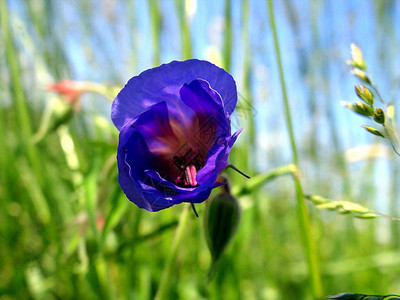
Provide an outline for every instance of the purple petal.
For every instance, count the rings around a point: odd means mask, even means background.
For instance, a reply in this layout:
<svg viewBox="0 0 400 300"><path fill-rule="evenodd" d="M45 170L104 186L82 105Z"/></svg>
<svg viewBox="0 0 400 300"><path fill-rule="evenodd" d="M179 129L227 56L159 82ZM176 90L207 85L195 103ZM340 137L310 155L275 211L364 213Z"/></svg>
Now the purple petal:
<svg viewBox="0 0 400 300"><path fill-rule="evenodd" d="M129 199L140 207L152 211L153 208L146 197L148 191L144 189L140 180L145 180L146 176L143 171L147 169L157 169L161 171L168 166L162 156L152 153L149 149L148 145L156 149L165 146L158 139L162 137L167 139L169 134L173 140L173 134L168 122L168 114L165 102L160 102L143 113L136 119L132 120L123 127L120 133L118 152L117 156L119 173L119 182L123 190ZM163 203L164 208L173 204Z"/></svg>
<svg viewBox="0 0 400 300"><path fill-rule="evenodd" d="M155 154L162 155L175 153L175 152L180 145L180 142L171 127L166 103L163 101L154 105L145 112L140 115L131 126L141 133L150 151Z"/></svg>
<svg viewBox="0 0 400 300"><path fill-rule="evenodd" d="M208 62L194 59L183 61L175 61L143 72L139 75L131 78L115 99L112 105L111 117L115 125L120 130L129 119L133 119L153 105L164 100L167 103L170 116L175 116L183 111L179 104L179 93L181 88L185 83L189 84L194 80L199 78L207 81L214 90L220 95L228 114L232 113L236 105L237 99L236 85L232 76L222 69Z"/></svg>
<svg viewBox="0 0 400 300"><path fill-rule="evenodd" d="M131 174L135 172L132 168L130 164L126 163L128 150L125 146L126 144L125 142L129 140L131 145L138 146L135 149L136 154L146 156L150 155L146 145L142 137L136 133L136 136L132 136L135 131L129 126L125 126L120 133L120 141L118 149L117 156L118 167L119 173L118 180L122 189L126 195L129 200L135 203L138 207L143 208L147 210L151 210L150 206L146 200L143 195L143 190L141 186L138 181L132 179ZM142 162L145 162L145 158L143 158ZM136 167L140 167L139 165L133 165Z"/></svg>
<svg viewBox="0 0 400 300"><path fill-rule="evenodd" d="M146 170L145 172L149 177L156 188L157 192L154 191L153 198L159 198L154 201L161 205L166 201L170 201L166 203L180 204L178 203L187 202L198 203L202 202L208 198L210 194L212 189L218 187L224 183L214 183L214 182L210 185L202 185L197 187L189 188L185 188L179 187L161 177L160 177L158 173L152 170Z"/></svg>
<svg viewBox="0 0 400 300"><path fill-rule="evenodd" d="M229 115L225 110L221 97L216 91L211 88L207 81L200 79L192 81L189 85L184 84L180 91L180 95L183 102L195 112L195 119L191 122L197 121L198 134L203 137L202 142L209 144L211 142L207 150L208 151L210 147L214 142L217 137L226 136L230 136L230 124Z"/></svg>
<svg viewBox="0 0 400 300"><path fill-rule="evenodd" d="M119 177L118 179L121 187L129 200L137 205L138 207L143 208L149 211L157 211L171 206L177 203L157 189L157 182L153 180L143 171L147 168L152 168L152 162L157 161L157 157L153 156L148 149L143 137L140 133L125 126L121 132L125 134L124 130L128 130L132 132L127 143L123 147L119 147L117 157L118 161Z"/></svg>
<svg viewBox="0 0 400 300"><path fill-rule="evenodd" d="M242 129L234 133L232 137L228 138L221 139L214 145L210 151L204 166L197 174L196 181L201 185L208 185L212 182L215 181L219 173L227 166L229 153L239 134L241 133Z"/></svg>

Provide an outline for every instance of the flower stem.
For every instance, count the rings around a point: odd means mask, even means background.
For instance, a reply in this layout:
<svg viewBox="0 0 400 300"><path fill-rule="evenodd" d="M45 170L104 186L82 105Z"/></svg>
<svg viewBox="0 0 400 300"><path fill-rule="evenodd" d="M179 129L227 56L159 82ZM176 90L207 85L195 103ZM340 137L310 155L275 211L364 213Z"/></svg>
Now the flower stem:
<svg viewBox="0 0 400 300"><path fill-rule="evenodd" d="M289 164L284 166L278 167L267 173L257 175L253 177L249 180L245 182L245 184L238 186L237 185L232 188L232 192L236 197L240 197L248 195L257 190L262 186L268 182L280 176L287 175L291 175L295 173L297 169L293 164Z"/></svg>
<svg viewBox="0 0 400 300"><path fill-rule="evenodd" d="M161 278L159 286L154 299L159 300L166 299L166 294L168 290L169 285L169 281L171 277L171 271L176 259L177 253L178 248L181 242L188 218L190 205L185 205L181 215L179 221L171 247L168 256Z"/></svg>
<svg viewBox="0 0 400 300"><path fill-rule="evenodd" d="M305 202L305 199L298 170L298 155L291 118L291 115L287 93L278 38L274 15L273 4L273 0L267 0L271 28L273 35L274 48L278 66L285 116L293 159L293 163L297 170L294 172L294 176L297 204L297 210L300 226L301 233L304 245L304 249L307 260L309 274L311 281L312 292L315 299L319 299L323 297L322 285L316 249L314 242L312 238L310 221Z"/></svg>

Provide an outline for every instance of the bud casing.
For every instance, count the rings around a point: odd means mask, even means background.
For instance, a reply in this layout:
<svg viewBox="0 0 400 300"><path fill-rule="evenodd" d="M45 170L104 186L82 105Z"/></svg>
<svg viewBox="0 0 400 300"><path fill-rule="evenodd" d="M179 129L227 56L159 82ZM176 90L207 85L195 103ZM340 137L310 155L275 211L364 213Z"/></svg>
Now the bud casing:
<svg viewBox="0 0 400 300"><path fill-rule="evenodd" d="M207 243L212 257L211 270L210 268L209 279L211 279L215 271L216 263L236 232L240 221L241 213L241 209L238 201L227 189L213 197L207 202L204 215L204 226Z"/></svg>
<svg viewBox="0 0 400 300"><path fill-rule="evenodd" d="M380 108L376 108L374 114L373 113L373 118L375 121L376 122L380 124L384 124L385 122L385 115L384 111Z"/></svg>

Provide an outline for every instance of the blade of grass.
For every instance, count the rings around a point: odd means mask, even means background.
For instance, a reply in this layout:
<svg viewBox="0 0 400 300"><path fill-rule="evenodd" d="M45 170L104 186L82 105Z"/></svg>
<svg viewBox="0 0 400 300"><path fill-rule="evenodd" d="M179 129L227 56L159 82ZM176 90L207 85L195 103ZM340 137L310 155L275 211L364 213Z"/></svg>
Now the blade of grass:
<svg viewBox="0 0 400 300"><path fill-rule="evenodd" d="M43 174L39 157L36 148L30 141L32 134L32 129L28 107L24 92L22 83L20 79L20 73L21 73L16 53L18 53L17 49L15 48L11 30L8 18L9 13L6 2L5 0L0 0L0 16L1 32L5 49L5 53L11 80L13 101L17 114L18 126L20 129L21 139L23 146L26 150L29 161L32 165L36 178L40 184L43 184Z"/></svg>
<svg viewBox="0 0 400 300"><path fill-rule="evenodd" d="M295 172L294 175L295 186L297 202L297 211L300 225L300 229L304 245L304 249L307 262L310 280L311 281L312 293L315 299L321 299L323 296L322 284L315 243L312 238L310 221L308 212L306 207L304 194L300 179L299 172ZM273 0L267 0L268 9L271 29L273 34L274 49L279 72L279 78L281 86L282 98L284 107L285 119L289 136L293 160L293 164L298 168L298 153L295 139L289 102L288 98L282 61L275 19L273 4Z"/></svg>

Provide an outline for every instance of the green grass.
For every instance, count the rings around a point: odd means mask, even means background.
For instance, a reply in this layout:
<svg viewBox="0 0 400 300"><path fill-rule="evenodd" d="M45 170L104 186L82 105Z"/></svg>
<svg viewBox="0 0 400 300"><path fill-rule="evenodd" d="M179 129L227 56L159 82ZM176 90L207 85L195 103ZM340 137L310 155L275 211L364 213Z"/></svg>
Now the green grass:
<svg viewBox="0 0 400 300"><path fill-rule="evenodd" d="M344 141L348 136L333 109L335 103L342 99L318 99L319 94L327 98L336 87L331 85L326 65L309 57L310 73L301 75L312 81L305 111L313 127L314 134L292 125L301 124L301 118L289 108L297 103L290 86L283 105L280 99L259 99L255 85L258 69L253 54L258 51L277 65L281 59L262 48L252 49L249 20L261 17L270 34L268 7L265 3L263 12L254 12L255 1L243 1L239 16L232 1L222 1L220 13L224 20L227 34L223 35L218 52L223 66L234 74L240 74L237 80L241 96L238 106L254 109L237 116L244 130L230 155L230 162L253 177L248 180L231 170L226 170L243 210L238 232L220 260L214 280L207 284L207 274L211 259L204 236L202 218L205 204L195 205L201 218L196 218L187 205L179 205L157 213L141 210L127 200L117 182L116 148L118 141L118 132L105 112L116 93L107 83L123 86L122 75L108 76L116 71L99 56L107 50L83 43L81 50L84 58L93 68L89 73L104 77L105 90L82 95L82 109L69 121L37 143L31 141L39 128L44 109L59 96L45 90L45 84L72 76L73 64L63 48L63 37L51 28L59 16L57 11L58 3L40 0L34 5L26 5L20 0L21 12L10 5L11 1L0 0L0 142L0 299L154 299L316 299L320 296L346 292L369 294L400 294L400 280L399 223L384 218L364 220L319 209L310 202L304 202L304 194L318 194L325 197L356 202L379 212L380 194L389 195L391 216L397 217L399 198L398 180L399 158L388 157L390 171L386 187L374 185L378 162L373 159L351 164L344 157ZM172 40L162 31L176 25L179 33L176 37L176 58L189 58L196 54L194 29L182 1L148 1L145 11L138 8L136 1L120 5L126 10L132 51L126 59L127 67L120 73L136 75L139 62L144 59L155 65L164 62L163 44ZM261 136L273 137L276 132L290 138L291 143L285 143L261 155L268 165L266 170L255 152L259 150ZM144 11L148 14L150 51L143 57L138 56L140 31L137 16ZM85 18L76 18L77 28L82 29L82 39L99 38L100 33L93 29L94 15L85 14ZM167 3L173 6L168 11L174 13L174 24L170 24L163 12ZM80 9L86 13L93 9L91 1L80 1ZM322 45L317 30L314 34L314 51ZM286 116L288 127L277 128L273 125ZM376 6L374 11L382 22L387 21L380 16L385 7ZM326 119L326 129L318 128L318 118ZM292 70L280 66L281 76L288 76ZM358 128L347 128L357 135L368 134ZM314 15L318 18L318 7L310 1ZM322 139L321 131L329 136L328 146ZM344 111L345 118L356 118L351 113ZM109 21L110 31L119 32ZM272 44L272 36L261 37ZM292 19L291 27L295 30L296 19ZM278 72L268 75L276 78L280 76ZM59 30L70 31L67 25ZM378 28L387 28L379 22Z"/></svg>

